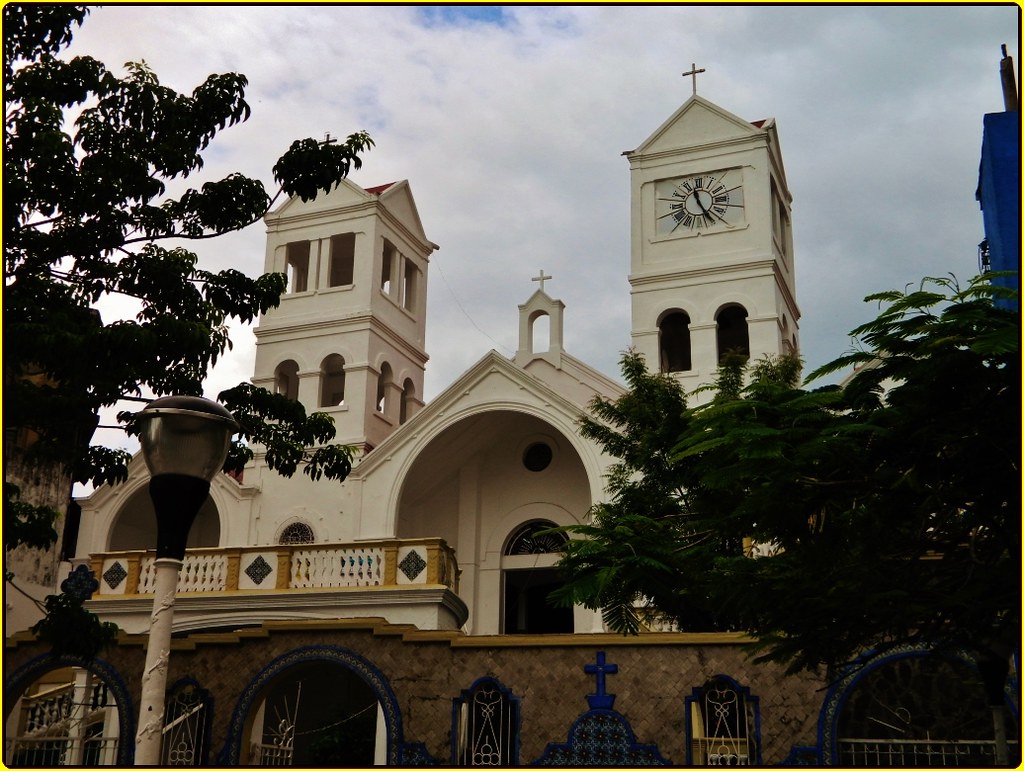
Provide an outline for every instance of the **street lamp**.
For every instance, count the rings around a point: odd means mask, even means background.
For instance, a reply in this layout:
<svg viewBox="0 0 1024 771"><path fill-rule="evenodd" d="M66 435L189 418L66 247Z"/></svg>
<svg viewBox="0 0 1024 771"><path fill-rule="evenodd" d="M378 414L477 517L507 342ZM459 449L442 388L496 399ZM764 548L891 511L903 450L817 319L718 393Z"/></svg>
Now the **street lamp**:
<svg viewBox="0 0 1024 771"><path fill-rule="evenodd" d="M190 528L209 492L211 480L222 467L227 454L231 436L239 427L230 412L221 405L205 398L184 396L169 396L153 400L138 416L142 453L151 475L149 489L157 519L157 547L155 565L155 592L142 685L139 726L136 738L135 765L158 765L160 760L168 663L176 588Z"/></svg>

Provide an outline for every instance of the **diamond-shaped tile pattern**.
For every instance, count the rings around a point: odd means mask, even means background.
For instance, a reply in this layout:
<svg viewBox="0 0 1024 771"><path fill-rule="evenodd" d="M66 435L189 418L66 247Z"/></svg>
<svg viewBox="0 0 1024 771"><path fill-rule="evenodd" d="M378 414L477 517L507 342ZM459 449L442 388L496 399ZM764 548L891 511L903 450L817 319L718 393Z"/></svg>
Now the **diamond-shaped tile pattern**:
<svg viewBox="0 0 1024 771"><path fill-rule="evenodd" d="M114 562L102 575L104 581L112 590L116 589L127 577L127 569L119 562Z"/></svg>
<svg viewBox="0 0 1024 771"><path fill-rule="evenodd" d="M413 581L422 573L427 564L421 555L417 551L412 550L399 562L399 567L408 580Z"/></svg>
<svg viewBox="0 0 1024 771"><path fill-rule="evenodd" d="M272 568L263 557L262 555L258 555L245 569L245 573L256 585L260 585L272 572Z"/></svg>

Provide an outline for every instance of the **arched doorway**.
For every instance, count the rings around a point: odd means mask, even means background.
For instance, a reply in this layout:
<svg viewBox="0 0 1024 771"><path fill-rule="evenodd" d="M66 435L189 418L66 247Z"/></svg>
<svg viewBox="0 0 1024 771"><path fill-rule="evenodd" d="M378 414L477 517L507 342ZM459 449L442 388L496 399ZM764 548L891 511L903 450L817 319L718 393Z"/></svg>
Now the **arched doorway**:
<svg viewBox="0 0 1024 771"><path fill-rule="evenodd" d="M295 650L274 659L245 689L232 716L228 742L220 763L227 765L345 766L396 765L401 752L401 718L394 695L382 673L364 659L351 651L331 646L312 646Z"/></svg>
<svg viewBox="0 0 1024 771"><path fill-rule="evenodd" d="M468 416L447 427L422 448L402 480L396 515L396 536L400 538L441 537L454 549L461 573L458 592L471 611L466 630L473 634L499 634L504 626L503 600L510 585L514 588L519 577L511 574L510 556L503 553L511 535L522 526L539 519L558 526L582 523L591 506L593 486L580 455L570 438L541 417L509 409L494 409ZM531 555L530 564L516 564L515 568L553 568L557 556Z"/></svg>
<svg viewBox="0 0 1024 771"><path fill-rule="evenodd" d="M564 584L564 580L555 564L567 540L567 535L548 532L557 525L553 522L541 520L527 523L516 530L509 538L503 550L502 625L501 630L503 634L536 634L569 633L574 631L572 607L554 607L548 600L550 593ZM527 557L532 555L532 565L515 564L517 557Z"/></svg>

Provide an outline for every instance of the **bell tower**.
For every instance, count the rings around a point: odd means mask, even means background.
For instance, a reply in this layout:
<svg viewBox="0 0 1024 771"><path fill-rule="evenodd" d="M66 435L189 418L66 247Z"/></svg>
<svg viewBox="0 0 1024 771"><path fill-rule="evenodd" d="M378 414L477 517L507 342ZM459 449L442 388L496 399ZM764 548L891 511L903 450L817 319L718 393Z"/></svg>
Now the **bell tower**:
<svg viewBox="0 0 1024 771"><path fill-rule="evenodd" d="M288 286L279 306L261 317L255 332L257 342L254 384L300 401L308 412L321 411L333 416L337 429L336 441L370 450L422 406L424 367L428 358L424 346L429 255L438 247L426 238L407 180L365 190L345 179L333 191L306 203L294 197L266 216L267 232L265 272L287 273Z"/></svg>
<svg viewBox="0 0 1024 771"><path fill-rule="evenodd" d="M730 350L741 350L752 358L797 351L799 311L796 302L791 226L791 203L774 119L749 123L697 95L693 96L634 151L625 153L631 169L631 254L632 344L645 358L650 368L676 375L688 391L712 381L721 355Z"/></svg>

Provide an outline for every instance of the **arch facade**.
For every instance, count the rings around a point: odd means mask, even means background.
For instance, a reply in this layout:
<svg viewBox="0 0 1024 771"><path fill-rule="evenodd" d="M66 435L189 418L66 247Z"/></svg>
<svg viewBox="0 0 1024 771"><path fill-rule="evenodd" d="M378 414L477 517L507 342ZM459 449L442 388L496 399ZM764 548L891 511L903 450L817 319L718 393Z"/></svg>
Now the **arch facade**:
<svg viewBox="0 0 1024 771"><path fill-rule="evenodd" d="M367 685L377 701L384 724L386 740L386 764L392 766L401 765L403 750L403 737L402 716L397 699L385 675L370 662L355 652L337 646L313 645L294 649L276 658L264 667L244 689L232 713L228 729L228 739L218 761L219 765L239 766L242 758L242 750L251 726L254 710L272 682L297 665L311 662L335 664L348 670L357 676Z"/></svg>

